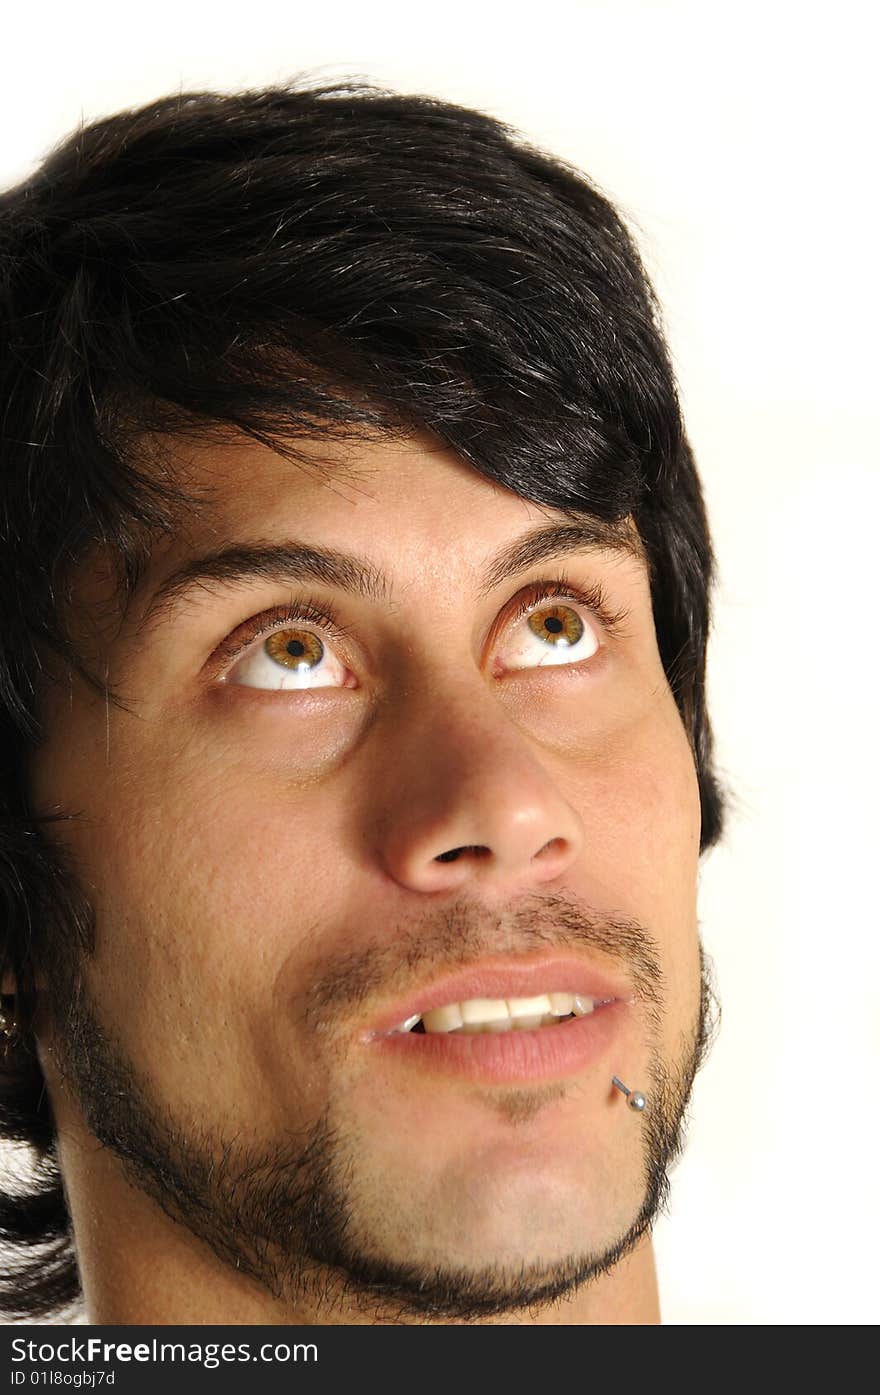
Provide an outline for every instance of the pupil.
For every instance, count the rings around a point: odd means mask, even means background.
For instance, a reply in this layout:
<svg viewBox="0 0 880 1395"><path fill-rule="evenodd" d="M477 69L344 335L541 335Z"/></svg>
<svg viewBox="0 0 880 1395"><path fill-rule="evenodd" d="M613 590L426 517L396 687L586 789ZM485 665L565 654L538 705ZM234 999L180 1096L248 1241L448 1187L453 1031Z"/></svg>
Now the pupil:
<svg viewBox="0 0 880 1395"><path fill-rule="evenodd" d="M301 657L305 652L305 645L300 641L290 641L286 646L286 650L289 655L293 657Z"/></svg>
<svg viewBox="0 0 880 1395"><path fill-rule="evenodd" d="M545 628L552 633L558 633L562 631L563 627L563 622L557 617L550 616L545 619Z"/></svg>

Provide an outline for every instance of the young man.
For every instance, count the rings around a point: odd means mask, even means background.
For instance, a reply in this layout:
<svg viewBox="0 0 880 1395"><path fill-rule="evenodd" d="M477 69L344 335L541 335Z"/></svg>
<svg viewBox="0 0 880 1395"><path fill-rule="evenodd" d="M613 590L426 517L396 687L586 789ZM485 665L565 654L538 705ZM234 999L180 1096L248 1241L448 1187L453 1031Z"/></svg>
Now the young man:
<svg viewBox="0 0 880 1395"><path fill-rule="evenodd" d="M7 1312L43 1316L84 1294L89 1320L115 1323L654 1322L659 1314L650 1234L707 1034L708 993L695 918L698 858L722 827L703 692L712 559L704 510L649 286L619 217L583 177L524 145L489 117L429 100L344 88L175 97L80 130L2 204L2 646L3 1132L35 1149L31 1184L3 1201Z"/></svg>

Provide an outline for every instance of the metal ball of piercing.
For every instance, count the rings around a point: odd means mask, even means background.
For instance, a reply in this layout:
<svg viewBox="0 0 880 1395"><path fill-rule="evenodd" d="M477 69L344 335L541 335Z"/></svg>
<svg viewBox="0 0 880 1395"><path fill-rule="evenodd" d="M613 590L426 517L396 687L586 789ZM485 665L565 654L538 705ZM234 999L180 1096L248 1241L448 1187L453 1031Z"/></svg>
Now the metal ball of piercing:
<svg viewBox="0 0 880 1395"><path fill-rule="evenodd" d="M632 1090L625 1086L619 1078L615 1076L612 1080L613 1085L627 1097L627 1103L630 1108L637 1112L643 1111L646 1107L647 1101L645 1095L636 1090Z"/></svg>

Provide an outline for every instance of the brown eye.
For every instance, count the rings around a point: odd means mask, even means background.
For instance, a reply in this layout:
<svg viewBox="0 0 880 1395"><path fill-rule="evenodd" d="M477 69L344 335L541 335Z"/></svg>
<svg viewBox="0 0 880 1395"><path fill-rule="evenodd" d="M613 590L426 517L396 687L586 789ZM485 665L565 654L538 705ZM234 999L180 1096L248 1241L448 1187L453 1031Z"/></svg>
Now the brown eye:
<svg viewBox="0 0 880 1395"><path fill-rule="evenodd" d="M537 637L550 645L564 647L576 645L585 633L585 626L576 612L568 606L557 604L541 607L528 616L528 626Z"/></svg>
<svg viewBox="0 0 880 1395"><path fill-rule="evenodd" d="M269 636L265 642L265 651L271 659L286 669L297 672L307 671L318 666L324 655L324 646L315 634L309 631L298 629L284 629Z"/></svg>
<svg viewBox="0 0 880 1395"><path fill-rule="evenodd" d="M228 674L228 681L233 684L269 690L294 690L352 686L353 680L345 665L328 643L312 630L293 623L272 631L246 651Z"/></svg>
<svg viewBox="0 0 880 1395"><path fill-rule="evenodd" d="M552 599L539 604L511 626L496 655L502 672L558 665L572 665L592 657L600 647L597 635L576 607L561 600Z"/></svg>

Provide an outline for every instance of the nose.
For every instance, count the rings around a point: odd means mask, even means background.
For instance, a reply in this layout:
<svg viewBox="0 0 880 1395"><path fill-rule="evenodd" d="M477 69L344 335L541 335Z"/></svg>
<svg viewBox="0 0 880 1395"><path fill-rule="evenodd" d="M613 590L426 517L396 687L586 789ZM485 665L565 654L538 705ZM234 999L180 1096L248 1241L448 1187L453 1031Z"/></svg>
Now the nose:
<svg viewBox="0 0 880 1395"><path fill-rule="evenodd" d="M386 873L405 889L425 893L451 892L473 885L485 897L504 898L542 886L560 877L578 856L584 843L584 826L530 740L480 683L461 694L434 699L428 710L411 713L396 724L392 755L385 743L382 773L377 784L383 804L379 812L380 854Z"/></svg>

